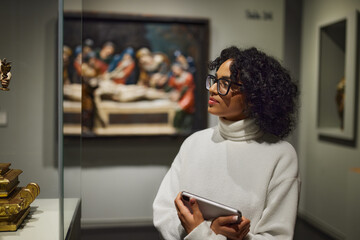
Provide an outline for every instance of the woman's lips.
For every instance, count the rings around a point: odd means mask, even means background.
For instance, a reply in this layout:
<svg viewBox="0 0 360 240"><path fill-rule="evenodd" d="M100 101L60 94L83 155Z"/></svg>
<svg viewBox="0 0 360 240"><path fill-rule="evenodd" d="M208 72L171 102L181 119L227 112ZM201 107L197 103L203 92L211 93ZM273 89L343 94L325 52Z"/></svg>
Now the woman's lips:
<svg viewBox="0 0 360 240"><path fill-rule="evenodd" d="M210 97L209 100L208 104L211 105L213 105L219 103L215 98Z"/></svg>

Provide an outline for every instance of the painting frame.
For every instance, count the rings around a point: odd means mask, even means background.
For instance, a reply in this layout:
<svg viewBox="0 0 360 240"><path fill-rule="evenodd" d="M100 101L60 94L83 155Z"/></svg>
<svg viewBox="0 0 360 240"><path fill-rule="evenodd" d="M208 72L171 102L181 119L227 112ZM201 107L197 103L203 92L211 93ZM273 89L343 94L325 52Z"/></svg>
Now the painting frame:
<svg viewBox="0 0 360 240"><path fill-rule="evenodd" d="M317 129L319 140L352 147L356 146L357 133L358 105L359 95L358 91L359 83L359 79L360 49L358 41L360 40L360 16L359 11L352 11L344 17L321 24L318 28L319 50L318 65L318 90L317 113ZM329 89L337 90L335 94L329 96ZM338 82L334 82L334 78L337 78Z"/></svg>
<svg viewBox="0 0 360 240"><path fill-rule="evenodd" d="M69 38L64 40L64 44L70 46L73 50L77 46L83 44L86 39L91 39L98 44L98 47L108 41L114 42L120 52L127 46L125 42L122 46L122 41L112 39L112 37L132 42L132 49L138 50L142 47L147 47L153 52L158 52L162 51L161 46L154 47L146 44L141 45L146 37L142 36L138 39L134 34L146 34L138 29L144 29L143 25L148 29L156 29L156 27L167 29L176 29L179 31L188 31L192 42L188 43L180 42L173 43L172 48L167 53L174 50L176 46L188 46L178 50L186 56L190 56L194 59L194 64L196 71L194 75L195 93L195 111L193 115L191 130L171 132L156 130L155 125L157 119L169 118L169 114L165 116L163 112L152 118L154 123L138 125L135 123L148 115L141 115L135 112L133 116L120 116L123 110L119 108L113 115L108 117L113 121L126 121L131 123L122 127L102 129L96 126L91 134L84 134L84 121L82 124L82 132L83 136L133 136L170 135L187 135L207 127L207 91L205 87L205 82L209 57L209 19L203 18L176 17L126 14L94 12L64 12L64 28L65 36ZM75 36L80 30L82 34L82 44L76 41L72 42L71 36ZM163 41L158 39L152 41L163 43L169 43L169 40ZM82 119L84 115L83 103L82 105ZM200 32L200 36L193 32ZM197 53L192 57L190 53ZM128 35L125 37L125 30ZM155 33L152 36L158 37ZM195 47L190 45L195 43ZM115 124L111 126L121 126ZM108 24L108 28L104 27ZM147 112L145 108L144 112Z"/></svg>

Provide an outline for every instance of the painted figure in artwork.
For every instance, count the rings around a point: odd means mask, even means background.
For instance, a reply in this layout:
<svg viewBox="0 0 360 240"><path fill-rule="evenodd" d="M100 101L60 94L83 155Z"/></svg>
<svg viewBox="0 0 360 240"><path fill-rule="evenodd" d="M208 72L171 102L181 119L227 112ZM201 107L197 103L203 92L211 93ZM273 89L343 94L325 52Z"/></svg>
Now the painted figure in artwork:
<svg viewBox="0 0 360 240"><path fill-rule="evenodd" d="M177 50L174 52L175 62L180 64L184 70L188 71L189 72L194 76L196 73L195 61L194 60L191 56L184 56L184 55L181 51Z"/></svg>
<svg viewBox="0 0 360 240"><path fill-rule="evenodd" d="M65 45L63 47L63 84L67 85L71 84L70 73L69 69L70 67L70 57L72 56L72 52L71 48Z"/></svg>
<svg viewBox="0 0 360 240"><path fill-rule="evenodd" d="M180 63L174 63L171 68L172 74L169 79L168 86L171 89L170 94L170 100L178 102L179 109L176 113L174 121L174 126L179 129L186 129L190 130L192 125L192 120L193 114L195 110L195 92L194 94L195 87L193 75L190 72L186 71Z"/></svg>
<svg viewBox="0 0 360 240"><path fill-rule="evenodd" d="M134 84L135 82L135 66L136 66L134 58L134 49L130 47L128 47L120 54L115 55L113 60L110 64L107 71L108 71L107 77L108 77L114 82L118 84Z"/></svg>
<svg viewBox="0 0 360 240"><path fill-rule="evenodd" d="M165 54L161 53L153 53L147 48L142 48L137 51L136 56L138 60L139 64L140 72L139 78L137 84L157 88L162 88L166 83L168 79L168 75L170 62L168 58Z"/></svg>

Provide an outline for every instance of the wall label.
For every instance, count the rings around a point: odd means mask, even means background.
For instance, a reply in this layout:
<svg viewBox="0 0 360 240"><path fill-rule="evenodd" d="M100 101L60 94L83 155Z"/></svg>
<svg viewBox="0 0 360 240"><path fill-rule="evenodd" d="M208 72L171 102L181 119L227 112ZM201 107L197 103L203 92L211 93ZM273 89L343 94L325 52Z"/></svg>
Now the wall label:
<svg viewBox="0 0 360 240"><path fill-rule="evenodd" d="M246 15L246 18L252 20L257 20L272 21L273 19L273 12L269 11L265 11L251 10L247 10L245 11Z"/></svg>

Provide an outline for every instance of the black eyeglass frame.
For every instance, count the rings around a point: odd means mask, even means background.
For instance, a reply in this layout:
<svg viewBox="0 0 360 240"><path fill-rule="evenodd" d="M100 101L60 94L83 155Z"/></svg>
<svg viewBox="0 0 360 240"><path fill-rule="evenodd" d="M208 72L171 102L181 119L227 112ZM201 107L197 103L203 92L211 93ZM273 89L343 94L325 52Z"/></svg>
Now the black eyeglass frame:
<svg viewBox="0 0 360 240"><path fill-rule="evenodd" d="M217 84L217 91L219 95L226 96L230 90L231 84L234 84L238 86L242 89L242 84L232 81L228 79L222 78L217 79L214 75L208 74L206 80L206 89L209 90L214 84L219 82L219 80L225 81L229 83L226 93L224 93L224 94L220 92L220 84ZM208 85L207 83L209 78L213 79L214 80L213 84L208 87Z"/></svg>

